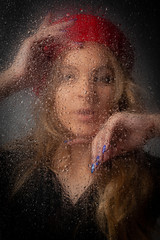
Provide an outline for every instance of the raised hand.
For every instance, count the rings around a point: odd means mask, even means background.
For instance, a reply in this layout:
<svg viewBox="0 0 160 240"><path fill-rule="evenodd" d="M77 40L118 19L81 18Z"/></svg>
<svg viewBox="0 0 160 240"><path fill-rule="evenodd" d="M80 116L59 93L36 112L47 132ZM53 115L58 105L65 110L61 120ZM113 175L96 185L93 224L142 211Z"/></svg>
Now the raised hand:
<svg viewBox="0 0 160 240"><path fill-rule="evenodd" d="M35 86L41 79L44 72L49 72L51 65L51 61L48 61L48 56L44 50L45 47L51 44L56 43L63 45L67 44L67 36L63 37L65 33L65 28L74 25L74 20L56 23L51 23L51 12L45 18L35 34L24 40L10 68L5 71L7 72L2 73L0 77L1 84L1 88L5 91L5 89L12 88L14 89L17 84L19 90L27 87Z"/></svg>
<svg viewBox="0 0 160 240"><path fill-rule="evenodd" d="M121 113L117 113L111 116L104 125L103 129L101 129L94 139L92 143L92 170L94 171L97 166L102 162L104 162L112 158L125 153L132 150L140 148L145 144L148 139L152 138L155 134L154 123L152 120L152 115L146 114L140 114L123 112Z"/></svg>
<svg viewBox="0 0 160 240"><path fill-rule="evenodd" d="M154 115L146 114L141 114L125 112L120 112L114 114L105 122L103 127L97 134L94 138L92 142L91 152L92 158L92 167L91 171L93 172L100 164L112 158L125 153L132 150L140 148L145 144L147 140L152 138L156 136L155 127L155 119ZM80 143L87 143L89 140L81 138L68 142L69 145L72 145Z"/></svg>

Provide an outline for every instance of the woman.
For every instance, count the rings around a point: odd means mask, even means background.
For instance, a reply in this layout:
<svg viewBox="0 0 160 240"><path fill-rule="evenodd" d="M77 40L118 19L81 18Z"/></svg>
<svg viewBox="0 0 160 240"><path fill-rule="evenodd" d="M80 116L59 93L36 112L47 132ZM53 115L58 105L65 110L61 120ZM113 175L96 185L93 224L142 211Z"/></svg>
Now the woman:
<svg viewBox="0 0 160 240"><path fill-rule="evenodd" d="M18 143L3 148L1 152L1 233L2 239L9 239L14 237L18 239L29 239L33 237L37 239L124 239L151 239L153 233L156 229L156 221L160 213L158 202L160 195L160 164L159 159L146 153L141 149L147 140L160 135L160 114L149 114L145 109L140 96L140 90L131 77L131 71L133 63L133 51L130 44L122 32L111 22L102 18L90 15L80 14L71 16L52 22L52 17L49 13L36 33L24 41L11 67L5 72L1 74L1 96L3 97L15 91L32 86L40 102L36 128L32 136Z"/></svg>

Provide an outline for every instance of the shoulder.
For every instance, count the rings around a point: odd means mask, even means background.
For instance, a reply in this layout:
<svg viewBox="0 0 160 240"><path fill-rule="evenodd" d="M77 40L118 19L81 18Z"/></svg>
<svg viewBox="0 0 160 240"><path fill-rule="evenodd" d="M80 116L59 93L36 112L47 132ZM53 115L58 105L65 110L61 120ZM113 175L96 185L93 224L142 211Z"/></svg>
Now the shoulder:
<svg viewBox="0 0 160 240"><path fill-rule="evenodd" d="M25 163L29 163L28 159L33 159L33 158L35 154L35 148L33 139L26 137L25 139L15 140L4 145L0 146L0 172L2 175L3 171L5 172L12 172L14 169L22 164L22 165Z"/></svg>
<svg viewBox="0 0 160 240"><path fill-rule="evenodd" d="M154 178L156 178L159 183L159 188L160 186L160 157L151 155L152 154L143 151L144 159L144 160L148 166L148 167L150 170Z"/></svg>
<svg viewBox="0 0 160 240"><path fill-rule="evenodd" d="M156 171L160 170L160 157L151 155L150 153L145 151L142 149L135 149L137 150L130 151L124 154L121 158L124 159L132 159L133 161L134 162L141 167L147 168L151 170L151 171L154 170L158 170Z"/></svg>
<svg viewBox="0 0 160 240"><path fill-rule="evenodd" d="M52 206L57 206L57 202L60 197L61 190L60 189L60 185L56 177L56 174L49 169L48 167L40 165L35 167L33 166L30 152L26 151L18 150L18 149L10 151L11 150L1 149L0 154L1 164L0 177L1 181L0 185L2 185L1 190L4 199L8 198L10 206L17 211L23 212L27 211L33 214L33 212L40 212L38 211L44 212L48 210L48 203L53 201Z"/></svg>
<svg viewBox="0 0 160 240"><path fill-rule="evenodd" d="M127 181L129 181L129 179L132 175L133 174L134 179L133 180L133 190L137 199L141 196L143 197L142 199L142 203L141 207L143 208L145 204L145 201L147 201L147 205L146 212L151 218L158 219L160 218L160 207L159 203L160 199L160 157L151 155L150 153L143 150L144 149L139 149L137 150L131 151L127 153L123 156L121 158L121 165L123 165L123 168L127 168L126 173ZM131 162L131 167L129 168L128 166ZM122 164L124 159L124 165ZM135 170L132 168L136 167L135 168ZM140 204L140 201L137 203ZM133 173L135 171L135 175ZM125 160L126 157L126 162ZM130 188L131 190L131 185Z"/></svg>
<svg viewBox="0 0 160 240"><path fill-rule="evenodd" d="M5 178L7 177L11 177L12 174L14 170L18 168L21 165L28 162L28 161L26 160L31 159L31 155L33 155L29 150L29 149L17 147L16 148L2 147L1 145L0 150L0 175L1 177L5 176Z"/></svg>
<svg viewBox="0 0 160 240"><path fill-rule="evenodd" d="M141 154L143 154L144 158L144 162L145 162L150 175L152 179L153 185L153 190L151 198L152 199L151 202L152 202L151 207L152 211L152 215L154 215L158 218L156 219L160 219L160 207L159 203L160 199L160 157L151 155L152 154L143 151Z"/></svg>
<svg viewBox="0 0 160 240"><path fill-rule="evenodd" d="M47 180L46 176L48 171L46 167L39 166L35 167L34 166L34 152L30 151L32 150L25 147L14 147L10 146L12 147L1 147L0 150L0 177L2 188L5 189L7 185L7 191L15 192L14 191L15 186L17 185L16 189L20 188L23 193L28 191L29 187L31 188L29 189L35 190L38 185L42 182L42 178ZM15 191L18 192L20 191Z"/></svg>
<svg viewBox="0 0 160 240"><path fill-rule="evenodd" d="M142 171L145 170L146 170L151 178L154 184L156 188L157 186L157 191L160 191L160 157L152 155L148 152L147 152L142 149L140 150L136 150L128 154L130 155L134 155L134 158L139 169L139 174L144 172Z"/></svg>

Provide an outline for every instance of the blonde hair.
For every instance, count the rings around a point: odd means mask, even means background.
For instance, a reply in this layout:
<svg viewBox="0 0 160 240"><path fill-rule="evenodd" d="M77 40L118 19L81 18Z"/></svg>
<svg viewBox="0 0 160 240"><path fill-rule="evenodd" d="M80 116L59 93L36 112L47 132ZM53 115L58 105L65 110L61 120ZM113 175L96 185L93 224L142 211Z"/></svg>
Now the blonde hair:
<svg viewBox="0 0 160 240"><path fill-rule="evenodd" d="M152 195L153 187L153 182L148 169L144 167L144 158L143 154L139 156L135 155L133 151L131 154L119 156L112 160L112 167L107 169L107 175L105 170L101 168L99 176L101 179L99 187L99 205L97 208L97 220L101 229L110 240L130 239L149 239L148 231L150 224L143 211L149 200L148 196ZM51 167L53 159L53 157L63 140L64 133L68 136L69 132L61 125L53 111L54 101L54 87L50 88L51 82L49 76L47 85L40 97L41 110L37 118L38 122L32 137L25 140L27 150L28 146L34 154L29 160L25 171L22 171L24 163L18 167L20 174L15 174L17 177L15 181L14 192L15 193L20 189L30 176L34 169L41 165ZM145 111L145 105L141 97L141 89L133 80L129 73L123 70L115 57L111 57L112 63L116 68L118 79L116 79L116 88L115 101L118 105L118 112L126 111L138 113L141 113ZM57 72L56 65L60 59L56 61L52 73L52 84L57 76ZM69 153L69 146L67 150ZM141 218L141 223L139 222Z"/></svg>

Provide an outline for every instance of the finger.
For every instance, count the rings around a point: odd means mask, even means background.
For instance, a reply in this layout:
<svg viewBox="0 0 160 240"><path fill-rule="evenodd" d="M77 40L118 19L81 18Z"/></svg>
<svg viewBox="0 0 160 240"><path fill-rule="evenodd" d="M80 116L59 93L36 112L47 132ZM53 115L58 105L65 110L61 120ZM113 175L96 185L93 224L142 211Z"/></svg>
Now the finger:
<svg viewBox="0 0 160 240"><path fill-rule="evenodd" d="M102 157L99 158L101 159L97 159L95 163L92 164L91 169L91 173L92 173L98 169L99 169L100 165L105 162L107 162L111 163L110 161L112 158L118 156L116 155L120 155L124 153L124 152L121 151L121 149L119 149L115 147L114 147L111 145L107 146L109 145L104 145L102 150L103 154L102 152Z"/></svg>
<svg viewBox="0 0 160 240"><path fill-rule="evenodd" d="M53 44L54 41L63 44L63 45L68 43L69 41L68 37L66 33L67 29L63 29L68 26L72 26L74 24L75 20L76 19L72 19L66 22L62 22L50 25L50 26L45 27L44 28L45 24L44 22L43 27L40 28L36 34L32 36L32 40L35 46L36 43L37 47L40 43L40 45L45 44L49 47L50 44ZM48 19L49 17L47 16L46 18ZM49 20L44 20L47 21ZM65 33L65 38L64 36Z"/></svg>
<svg viewBox="0 0 160 240"><path fill-rule="evenodd" d="M113 119L108 119L104 126L95 138L92 144L92 171L99 167L99 166L102 162L106 161L110 158L111 154L111 147L114 142L113 136L114 136L115 131L114 131L117 125L117 119L111 118ZM103 157L105 156L105 158ZM104 154L105 152L105 155Z"/></svg>
<svg viewBox="0 0 160 240"><path fill-rule="evenodd" d="M101 130L96 136L92 142L92 157L91 161L92 163L91 172L93 173L98 166L99 166L102 161L103 151L104 149L103 148L105 140L105 134L103 130Z"/></svg>
<svg viewBox="0 0 160 240"><path fill-rule="evenodd" d="M110 146L107 151L104 152L103 161L104 162L108 161L108 160L117 156L119 156L126 153L127 152L133 150L134 148L133 146L129 144L129 141L126 141L126 140L122 142L120 141L115 144L111 145Z"/></svg>
<svg viewBox="0 0 160 240"><path fill-rule="evenodd" d="M114 157L118 154L117 148L112 146L113 145L109 145L106 151L104 152L103 157L103 162L106 162L110 159Z"/></svg>
<svg viewBox="0 0 160 240"><path fill-rule="evenodd" d="M93 141L92 144L92 163L95 163L98 159L101 160L102 154L102 149L103 145L102 147L104 140L102 139L104 139L103 135L100 134L99 133Z"/></svg>
<svg viewBox="0 0 160 240"><path fill-rule="evenodd" d="M65 27L73 25L75 21L74 20L70 20L70 21L62 23L54 24L56 25L51 25L47 27L40 28L40 30L36 33L34 37L35 41L39 41L46 40L49 38L59 38L65 34L65 38L67 38L67 34L66 33L67 29L64 29ZM63 39L64 41L64 38Z"/></svg>
<svg viewBox="0 0 160 240"><path fill-rule="evenodd" d="M38 41L47 40L49 38L53 38L53 39L59 35L60 37L60 35L64 35L64 32L60 31L59 31L53 27L51 26L46 28L45 28L40 31L39 30L35 36L35 40Z"/></svg>
<svg viewBox="0 0 160 240"><path fill-rule="evenodd" d="M50 25L46 28L40 31L42 35L43 31L44 33L44 35L51 34L51 35L53 34L54 36L54 32L56 34L61 32L66 33L67 31L67 27L72 27L70 26L74 25L75 21L76 21L75 19L71 19L71 20L64 22L57 23Z"/></svg>
<svg viewBox="0 0 160 240"><path fill-rule="evenodd" d="M52 16L52 12L50 10L47 15L45 17L39 28L40 29L42 29L50 25Z"/></svg>
<svg viewBox="0 0 160 240"><path fill-rule="evenodd" d="M106 121L108 122L105 123L103 128L98 134L95 138L92 145L92 165L91 172L94 172L97 167L103 162L106 161L112 157L117 155L120 152L121 146L118 150L117 147L119 141L123 149L123 145L122 140L124 141L124 137L126 137L126 132L128 132L129 131L125 130L124 125L122 122L122 120L121 116L117 114L118 115L113 116Z"/></svg>
<svg viewBox="0 0 160 240"><path fill-rule="evenodd" d="M111 135L111 137L109 141L109 143L106 149L106 152L105 150L102 159L103 157L102 161L104 162L107 161L112 158L122 154L126 152L128 149L129 151L129 141L128 143L127 138L125 138L121 135L124 133L120 133L119 135L118 131L116 132L115 133L115 129L114 129Z"/></svg>
<svg viewBox="0 0 160 240"><path fill-rule="evenodd" d="M58 30L66 28L70 26L74 25L74 23L75 23L77 19L71 19L67 21L63 21L56 23L58 22L53 23L52 26L53 27L55 27L53 28Z"/></svg>
<svg viewBox="0 0 160 240"><path fill-rule="evenodd" d="M96 169L98 169L102 162L103 164L104 160L104 153L108 151L109 147L108 147L109 145L105 139L105 136L101 136L100 140L97 139L96 143L93 143L92 148L92 165L91 170L92 174Z"/></svg>
<svg viewBox="0 0 160 240"><path fill-rule="evenodd" d="M112 128L113 128L112 124L107 124L107 125L105 124L104 126L99 132L94 139L92 143L92 160L95 161L95 160L99 154L101 160L102 158L103 152L107 150L111 143L112 135L112 130L113 132Z"/></svg>

